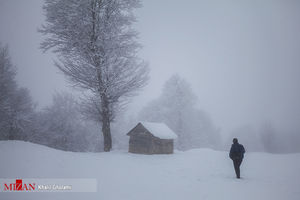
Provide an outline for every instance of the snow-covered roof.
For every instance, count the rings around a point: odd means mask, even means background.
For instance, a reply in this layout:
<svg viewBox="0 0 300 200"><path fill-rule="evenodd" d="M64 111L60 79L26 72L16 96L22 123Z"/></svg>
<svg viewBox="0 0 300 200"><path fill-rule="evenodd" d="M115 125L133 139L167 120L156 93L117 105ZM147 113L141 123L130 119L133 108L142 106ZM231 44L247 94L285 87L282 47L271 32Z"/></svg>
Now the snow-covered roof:
<svg viewBox="0 0 300 200"><path fill-rule="evenodd" d="M148 131L156 137L157 137L161 139L176 139L177 137L177 136L166 124L162 123L144 122L140 122Z"/></svg>

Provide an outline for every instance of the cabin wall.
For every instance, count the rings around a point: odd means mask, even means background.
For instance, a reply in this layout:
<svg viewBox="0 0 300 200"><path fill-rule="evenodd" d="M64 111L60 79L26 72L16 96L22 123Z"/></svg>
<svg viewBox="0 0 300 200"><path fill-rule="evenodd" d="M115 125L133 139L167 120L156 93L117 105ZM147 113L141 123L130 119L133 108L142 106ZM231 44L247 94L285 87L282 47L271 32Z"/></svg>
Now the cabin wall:
<svg viewBox="0 0 300 200"><path fill-rule="evenodd" d="M140 136L136 135L134 136L130 136L129 143L129 152L134 153L148 154L152 154L153 152L153 146L152 137L146 135L142 135Z"/></svg>
<svg viewBox="0 0 300 200"><path fill-rule="evenodd" d="M142 136L134 135L136 136L130 136L129 143L129 152L133 153L148 154L172 154L173 152L173 146L174 148L173 140L160 139L153 137L144 135Z"/></svg>
<svg viewBox="0 0 300 200"><path fill-rule="evenodd" d="M153 144L153 153L156 154L171 154L173 153L173 149L174 145L173 144L173 140L171 139L161 139L155 138Z"/></svg>

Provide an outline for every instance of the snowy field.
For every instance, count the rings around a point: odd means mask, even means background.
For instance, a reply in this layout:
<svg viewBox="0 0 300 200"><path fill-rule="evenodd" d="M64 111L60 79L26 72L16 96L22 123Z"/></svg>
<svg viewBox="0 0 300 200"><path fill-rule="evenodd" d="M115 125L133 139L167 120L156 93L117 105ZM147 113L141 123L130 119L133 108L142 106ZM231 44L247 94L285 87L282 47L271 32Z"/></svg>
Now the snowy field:
<svg viewBox="0 0 300 200"><path fill-rule="evenodd" d="M176 152L172 155L140 155L117 151L106 153L79 153L65 152L30 143L13 141L14 142L0 141L0 178L96 178L98 182L98 193L56 193L0 192L0 200L13 199L22 199L39 200L53 199L88 200L93 199L102 200L209 200L213 199L218 200L226 199L231 200L300 200L300 154L276 155L264 153L246 153L244 161L241 167L242 179L235 179L232 163L228 157L228 153L204 149L197 149L184 152Z"/></svg>

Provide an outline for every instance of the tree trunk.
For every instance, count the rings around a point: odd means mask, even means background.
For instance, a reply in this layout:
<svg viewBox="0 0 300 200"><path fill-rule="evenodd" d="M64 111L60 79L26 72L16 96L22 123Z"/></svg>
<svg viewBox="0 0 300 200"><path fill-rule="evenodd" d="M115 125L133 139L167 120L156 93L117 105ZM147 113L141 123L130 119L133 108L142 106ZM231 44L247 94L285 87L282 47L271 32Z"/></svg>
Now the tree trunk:
<svg viewBox="0 0 300 200"><path fill-rule="evenodd" d="M15 140L16 139L14 134L13 121L14 120L13 117L9 119L11 120L11 121L9 125L8 136L8 140Z"/></svg>
<svg viewBox="0 0 300 200"><path fill-rule="evenodd" d="M10 127L8 136L8 140L14 140L15 139L13 131L13 129L14 128Z"/></svg>
<svg viewBox="0 0 300 200"><path fill-rule="evenodd" d="M110 127L110 122L108 118L107 120L105 116L103 116L102 125L102 131L104 139L104 150L105 152L109 152L110 151L112 147L112 143Z"/></svg>
<svg viewBox="0 0 300 200"><path fill-rule="evenodd" d="M104 150L105 152L109 152L111 150L112 146L112 141L110 127L110 121L109 108L109 104L107 100L106 95L102 95L101 101L102 109L102 130L104 141Z"/></svg>

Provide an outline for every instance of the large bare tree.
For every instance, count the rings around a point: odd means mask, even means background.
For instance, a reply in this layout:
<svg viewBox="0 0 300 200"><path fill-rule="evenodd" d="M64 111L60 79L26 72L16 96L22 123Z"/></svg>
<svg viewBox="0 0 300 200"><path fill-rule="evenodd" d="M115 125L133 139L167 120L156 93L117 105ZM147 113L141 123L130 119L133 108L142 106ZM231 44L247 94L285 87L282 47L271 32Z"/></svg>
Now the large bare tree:
<svg viewBox="0 0 300 200"><path fill-rule="evenodd" d="M139 0L46 0L44 7L46 18L46 23L41 27L40 32L47 36L41 44L41 48L45 51L51 49L59 56L56 65L66 76L72 84L81 88L86 89L93 94L93 100L97 99L97 102L91 101L95 104L95 109L99 114L99 119L102 124L102 131L104 138L104 151L110 151L112 145L110 127L110 123L116 114L114 108L118 107L126 101L145 85L148 79L148 67L142 60L137 57L137 53L140 46L136 41L137 33L132 27L132 23L136 21L132 11L140 6Z"/></svg>

